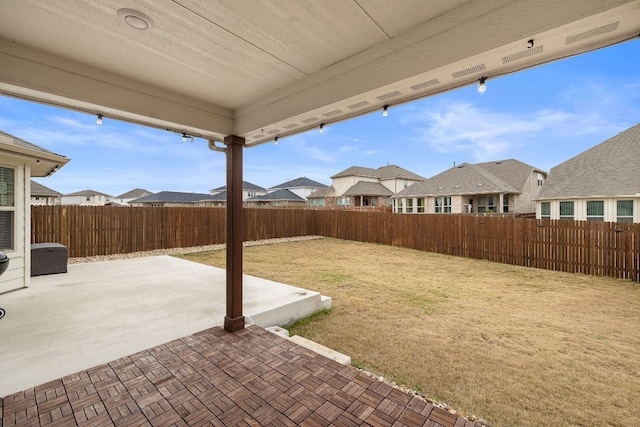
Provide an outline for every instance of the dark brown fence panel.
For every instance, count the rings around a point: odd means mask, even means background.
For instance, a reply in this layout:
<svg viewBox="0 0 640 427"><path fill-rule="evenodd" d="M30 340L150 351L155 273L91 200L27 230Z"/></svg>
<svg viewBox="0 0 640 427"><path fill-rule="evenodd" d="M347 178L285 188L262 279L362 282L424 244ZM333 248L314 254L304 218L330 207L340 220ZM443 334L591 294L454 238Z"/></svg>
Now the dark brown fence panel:
<svg viewBox="0 0 640 427"><path fill-rule="evenodd" d="M225 242L225 210L218 208L193 208L185 207L165 208L68 206L34 206L31 210L31 242L57 242L68 246L70 257L80 257L124 253L181 247L191 247Z"/></svg>

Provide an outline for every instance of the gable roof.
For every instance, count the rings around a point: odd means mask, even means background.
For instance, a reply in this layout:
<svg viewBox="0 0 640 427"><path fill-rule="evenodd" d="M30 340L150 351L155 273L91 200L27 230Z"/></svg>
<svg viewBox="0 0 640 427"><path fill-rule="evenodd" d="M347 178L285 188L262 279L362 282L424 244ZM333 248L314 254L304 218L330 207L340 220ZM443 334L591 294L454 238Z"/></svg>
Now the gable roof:
<svg viewBox="0 0 640 427"><path fill-rule="evenodd" d="M359 181L349 188L343 195L346 196L383 196L390 197L394 193L378 182Z"/></svg>
<svg viewBox="0 0 640 427"><path fill-rule="evenodd" d="M321 188L317 190L316 190L309 195L308 194L307 199L314 198L323 198L330 195L334 191L334 187L332 186L326 186L328 187Z"/></svg>
<svg viewBox="0 0 640 427"><path fill-rule="evenodd" d="M525 183L533 171L538 171L539 169L513 159L476 164L462 163L422 182L415 183L397 193L394 197L411 197L497 193L521 193Z"/></svg>
<svg viewBox="0 0 640 427"><path fill-rule="evenodd" d="M59 197L63 194L32 180L31 181L31 196L48 196Z"/></svg>
<svg viewBox="0 0 640 427"><path fill-rule="evenodd" d="M310 179L306 177L302 177L292 180L270 187L270 189L282 189L303 187L318 188L322 188L327 187L326 185Z"/></svg>
<svg viewBox="0 0 640 427"><path fill-rule="evenodd" d="M95 195L108 197L112 197L112 196L105 193L104 193L89 189L85 190L82 190L77 192L65 194L62 196L93 196Z"/></svg>
<svg viewBox="0 0 640 427"><path fill-rule="evenodd" d="M331 177L331 179L352 176L358 176L374 178L381 180L400 179L409 179L419 181L423 181L426 179L421 176L395 165L388 165L376 169L357 166L352 166L341 172Z"/></svg>
<svg viewBox="0 0 640 427"><path fill-rule="evenodd" d="M209 194L165 191L162 191L157 193L135 199L130 203L193 203L197 201L208 200L218 200Z"/></svg>
<svg viewBox="0 0 640 427"><path fill-rule="evenodd" d="M515 159L502 160L482 163L478 163L477 166L481 167L504 182L521 191L524 187L528 179L532 173L537 172L547 175L547 172L543 170L522 162Z"/></svg>
<svg viewBox="0 0 640 427"><path fill-rule="evenodd" d="M248 201L288 201L305 202L306 200L287 189L282 189L263 195L256 196L246 200Z"/></svg>
<svg viewBox="0 0 640 427"><path fill-rule="evenodd" d="M61 167L68 163L70 159L64 156L54 153L39 146L4 132L0 130L0 152L4 151L27 158L31 169L31 176L42 177L50 175L54 173Z"/></svg>
<svg viewBox="0 0 640 427"><path fill-rule="evenodd" d="M243 190L255 190L266 191L266 189L257 185L251 183L246 181L243 181ZM211 191L226 191L226 185L220 187L210 190Z"/></svg>
<svg viewBox="0 0 640 427"><path fill-rule="evenodd" d="M547 178L536 200L545 199L602 196L635 196L640 194L640 123L570 159L551 169Z"/></svg>
<svg viewBox="0 0 640 427"><path fill-rule="evenodd" d="M139 198L147 195L151 195L154 194L150 191L143 189L137 188L132 190L115 197L118 199L130 199Z"/></svg>

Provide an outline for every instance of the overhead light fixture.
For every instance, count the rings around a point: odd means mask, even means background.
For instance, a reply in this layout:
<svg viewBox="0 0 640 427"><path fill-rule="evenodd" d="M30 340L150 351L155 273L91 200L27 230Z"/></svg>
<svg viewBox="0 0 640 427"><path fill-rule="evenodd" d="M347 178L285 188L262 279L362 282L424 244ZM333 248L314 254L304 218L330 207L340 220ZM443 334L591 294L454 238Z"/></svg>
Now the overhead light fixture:
<svg viewBox="0 0 640 427"><path fill-rule="evenodd" d="M186 142L187 140L187 135L184 133L182 133L182 142Z"/></svg>
<svg viewBox="0 0 640 427"><path fill-rule="evenodd" d="M96 124L101 125L102 125L103 122L103 118L102 114L97 114L97 117Z"/></svg>
<svg viewBox="0 0 640 427"><path fill-rule="evenodd" d="M147 31L153 28L154 24L153 20L143 13L133 9L125 8L121 8L117 12L118 17L128 26L136 30L141 31Z"/></svg>
<svg viewBox="0 0 640 427"><path fill-rule="evenodd" d="M387 117L388 115L388 107L389 107L388 105L384 105L383 108L383 114L382 112L383 117Z"/></svg>
<svg viewBox="0 0 640 427"><path fill-rule="evenodd" d="M274 140L274 145L276 145L277 147L279 138L277 135Z"/></svg>
<svg viewBox="0 0 640 427"><path fill-rule="evenodd" d="M319 129L319 133L322 134L324 133L324 124L320 124Z"/></svg>
<svg viewBox="0 0 640 427"><path fill-rule="evenodd" d="M480 94L484 94L486 91L486 77L482 77L479 79L478 92Z"/></svg>

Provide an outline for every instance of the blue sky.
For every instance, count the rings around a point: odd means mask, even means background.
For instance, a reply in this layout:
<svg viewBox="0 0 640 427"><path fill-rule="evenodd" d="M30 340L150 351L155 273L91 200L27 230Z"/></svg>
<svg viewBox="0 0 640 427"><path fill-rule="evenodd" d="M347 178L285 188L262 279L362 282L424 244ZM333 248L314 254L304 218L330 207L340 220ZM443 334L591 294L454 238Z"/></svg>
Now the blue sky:
<svg viewBox="0 0 640 427"><path fill-rule="evenodd" d="M331 176L353 165L376 168L392 163L428 178L462 162L474 163L513 158L547 171L555 166L640 122L640 39L487 81L487 92L481 96L474 85L389 109L389 116L385 118L378 112L326 127L323 135L315 130L280 140L277 146L271 143L244 150L244 180L267 188L303 176L330 185ZM135 188L159 191L205 192L225 184L225 154L210 151L205 140L182 143L181 136L173 133L107 119L101 127L95 124L95 116L0 96L0 129L6 132L73 159L53 176L37 181L62 193L90 189L116 196Z"/></svg>

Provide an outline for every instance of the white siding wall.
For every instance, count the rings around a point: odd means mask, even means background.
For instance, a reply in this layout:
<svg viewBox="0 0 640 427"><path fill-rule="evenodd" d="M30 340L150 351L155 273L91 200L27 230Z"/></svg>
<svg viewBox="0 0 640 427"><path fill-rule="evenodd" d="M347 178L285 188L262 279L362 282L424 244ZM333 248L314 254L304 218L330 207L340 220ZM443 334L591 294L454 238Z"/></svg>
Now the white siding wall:
<svg viewBox="0 0 640 427"><path fill-rule="evenodd" d="M340 197L351 187L360 181L371 182L379 182L376 178L363 177L355 176L350 176L344 177L337 178L333 180L334 193L335 197Z"/></svg>
<svg viewBox="0 0 640 427"><path fill-rule="evenodd" d="M536 203L534 199L537 197L543 186L538 186L538 172L533 172L529 177L522 190L521 194L510 195L510 203L509 208L510 212L523 213L530 213L536 211ZM543 183L546 179L546 175L542 173Z"/></svg>
<svg viewBox="0 0 640 427"><path fill-rule="evenodd" d="M567 199L562 201L574 201L574 220L587 221L587 201L604 201L604 222L617 222L617 200L633 200L633 223L640 223L640 197L619 197L617 198L601 198L579 199ZM550 209L551 219L560 219L560 200L554 200L550 202ZM541 219L541 203L545 201L538 201L536 204L536 218Z"/></svg>
<svg viewBox="0 0 640 427"><path fill-rule="evenodd" d="M11 158L1 157L0 164L14 168L15 172L15 188L14 241L14 249L10 251L5 252L10 259L8 269L0 278L0 293L22 288L28 286L30 279L30 236L30 206L29 202L30 196L29 192L30 168L25 164Z"/></svg>
<svg viewBox="0 0 640 427"><path fill-rule="evenodd" d="M102 195L93 195L89 196L62 196L61 201L62 205L70 205L93 206L104 206L107 202L107 198ZM86 199L89 198L89 200Z"/></svg>

